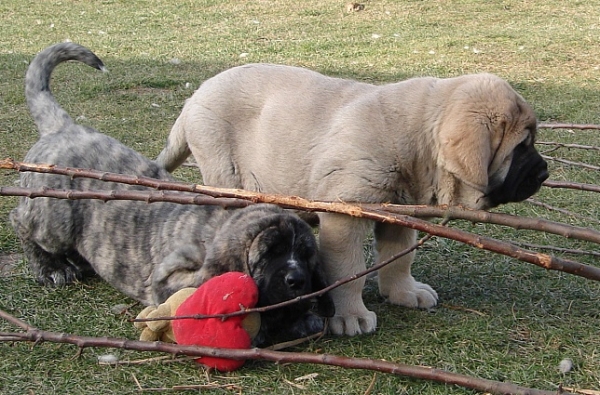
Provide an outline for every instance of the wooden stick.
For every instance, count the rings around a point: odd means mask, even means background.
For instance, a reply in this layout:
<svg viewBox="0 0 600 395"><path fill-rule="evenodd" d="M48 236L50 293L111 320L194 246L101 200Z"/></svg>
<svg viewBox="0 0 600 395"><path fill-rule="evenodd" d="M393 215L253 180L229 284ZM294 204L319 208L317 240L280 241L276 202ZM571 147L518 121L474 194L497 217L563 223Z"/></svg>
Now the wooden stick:
<svg viewBox="0 0 600 395"><path fill-rule="evenodd" d="M432 218L459 219L475 223L488 223L507 226L517 229L535 230L560 235L565 237L600 243L600 232L590 228L579 227L546 220L539 218L530 218L478 210L471 210L460 207L452 206L401 205L385 204L355 204L343 203L346 210L373 212L381 211L384 216L380 221L394 220L395 215ZM218 198L202 195L162 191L102 190L89 190L83 191L46 188L0 187L0 196L24 196L30 198L48 197L73 200L84 199L97 199L105 202L115 200L127 200L140 201L148 203L161 202L169 202L181 204L208 205L217 205L228 208L237 208L247 206L254 203L247 200L231 198ZM287 208L304 209L302 205L291 206L288 204ZM311 201L314 203L330 204L330 202ZM259 203L262 199L260 194L256 194ZM315 207L312 211L325 211ZM535 204L530 198L528 201Z"/></svg>
<svg viewBox="0 0 600 395"><path fill-rule="evenodd" d="M539 129L566 129L589 130L600 130L600 125L590 124L585 124L563 123L539 123L538 126Z"/></svg>
<svg viewBox="0 0 600 395"><path fill-rule="evenodd" d="M548 145L555 146L559 148L570 148L586 150L595 150L600 151L600 147L596 146L583 145L577 144L570 144L551 141L550 142L540 141L536 141L535 144L540 145Z"/></svg>
<svg viewBox="0 0 600 395"><path fill-rule="evenodd" d="M242 199L255 203L259 202L275 204L287 208L345 214L350 216L395 224L457 241L476 247L505 255L540 266L549 270L558 270L595 280L600 280L600 268L583 264L578 262L522 249L511 244L487 237L473 234L468 232L439 225L420 219L404 215L397 214L393 216L382 210L375 210L345 203L312 201L298 197L258 193L237 189L218 188L186 183L133 176L83 169L68 168L51 165L36 165L18 162L8 159L0 162L0 168L7 168L22 171L32 171L67 175L74 178L81 177L93 178L101 180L148 186L161 190L165 189L199 193L214 197ZM589 228L582 234L590 241L597 240L597 235Z"/></svg>
<svg viewBox="0 0 600 395"><path fill-rule="evenodd" d="M592 165L585 163L572 161L560 158L557 158L545 155L541 155L544 159L553 161L569 165L570 166L579 167L591 170L600 170L599 166Z"/></svg>
<svg viewBox="0 0 600 395"><path fill-rule="evenodd" d="M526 201L531 204L540 207L542 207L548 210L553 211L576 218L579 218L591 222L600 223L600 219L593 218L586 216L567 210L550 205L546 203L541 202L531 198L528 198Z"/></svg>
<svg viewBox="0 0 600 395"><path fill-rule="evenodd" d="M543 184L543 186L551 188L557 188L572 189L584 191L595 192L600 192L600 186L598 185L572 182L556 181L550 180L546 180Z"/></svg>
<svg viewBox="0 0 600 395"><path fill-rule="evenodd" d="M25 341L37 344L44 341L75 345L81 349L89 347L106 347L140 351L164 352L177 355L182 354L195 357L208 356L220 358L237 359L268 360L279 364L286 363L307 363L334 366L350 369L370 370L380 372L449 384L493 394L540 395L556 395L556 391L547 391L523 387L507 382L501 382L468 376L429 367L417 366L365 358L355 358L326 354L285 352L262 349L225 349L197 346L188 346L168 343L139 341L106 337L97 337L81 336L45 331L35 328L0 309L0 317L12 323L18 322L18 327L27 328L27 333L0 333L0 339L7 336L13 337L11 341ZM563 392L564 395L572 395Z"/></svg>

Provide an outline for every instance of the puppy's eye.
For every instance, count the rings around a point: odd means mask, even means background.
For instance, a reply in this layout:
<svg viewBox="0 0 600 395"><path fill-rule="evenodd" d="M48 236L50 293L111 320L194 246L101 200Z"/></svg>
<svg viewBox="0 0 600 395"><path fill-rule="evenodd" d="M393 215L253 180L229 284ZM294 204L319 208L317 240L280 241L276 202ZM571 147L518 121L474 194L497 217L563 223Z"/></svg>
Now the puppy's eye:
<svg viewBox="0 0 600 395"><path fill-rule="evenodd" d="M531 132L529 132L522 142L519 144L522 146L529 146L533 144L533 136Z"/></svg>
<svg viewBox="0 0 600 395"><path fill-rule="evenodd" d="M272 254L277 255L281 255L285 254L287 250L286 246L282 243L277 243L273 245L270 250Z"/></svg>
<svg viewBox="0 0 600 395"><path fill-rule="evenodd" d="M298 258L303 261L310 262L316 254L317 250L315 246L314 248L311 246L305 245L301 245L296 248Z"/></svg>

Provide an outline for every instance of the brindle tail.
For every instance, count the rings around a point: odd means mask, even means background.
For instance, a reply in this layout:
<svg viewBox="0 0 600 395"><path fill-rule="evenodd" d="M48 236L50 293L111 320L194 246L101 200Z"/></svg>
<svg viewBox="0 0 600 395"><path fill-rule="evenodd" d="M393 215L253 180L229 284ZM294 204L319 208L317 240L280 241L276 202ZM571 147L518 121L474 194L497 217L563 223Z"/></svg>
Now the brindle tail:
<svg viewBox="0 0 600 395"><path fill-rule="evenodd" d="M25 94L30 111L41 137L56 132L74 123L72 119L56 101L50 90L50 78L54 69L58 64L71 60L76 60L102 71L107 71L102 61L92 52L83 46L73 43L60 43L45 49L34 58L27 71L25 83Z"/></svg>

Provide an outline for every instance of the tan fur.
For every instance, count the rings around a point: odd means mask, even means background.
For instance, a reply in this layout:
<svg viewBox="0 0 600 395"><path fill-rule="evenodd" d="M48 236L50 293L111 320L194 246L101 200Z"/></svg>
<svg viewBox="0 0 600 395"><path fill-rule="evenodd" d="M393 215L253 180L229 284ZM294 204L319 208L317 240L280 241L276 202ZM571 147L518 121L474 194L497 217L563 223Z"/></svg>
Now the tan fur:
<svg viewBox="0 0 600 395"><path fill-rule="evenodd" d="M504 80L489 74L469 75L446 79L418 78L381 86L328 77L305 69L285 66L259 64L236 67L207 80L186 103L170 134L167 144L157 161L171 171L180 165L191 152L199 164L205 184L300 196L311 199L356 202L389 202L403 204L449 204L484 209L506 202L520 200L536 191L547 174L545 164L533 147L536 129L536 118L530 106ZM330 282L365 269L362 245L371 223L334 214L320 214L320 248ZM437 293L429 286L412 279L410 269L414 253L381 270L379 278L380 293L393 303L410 307L429 308L437 303ZM330 323L332 333L351 335L375 331L376 315L365 307L361 295L363 279L332 291L337 313ZM415 239L415 231L377 223L375 231L378 263L411 244ZM506 185L516 148L520 144L528 157L536 156L523 172L529 172L527 191L514 195L510 189L520 190L521 185Z"/></svg>

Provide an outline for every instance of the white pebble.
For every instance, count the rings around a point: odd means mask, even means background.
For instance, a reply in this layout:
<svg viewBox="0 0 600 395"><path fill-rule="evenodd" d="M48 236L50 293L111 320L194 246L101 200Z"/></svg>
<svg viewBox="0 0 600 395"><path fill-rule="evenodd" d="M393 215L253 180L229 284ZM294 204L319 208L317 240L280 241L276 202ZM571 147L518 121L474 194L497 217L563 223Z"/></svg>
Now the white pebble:
<svg viewBox="0 0 600 395"><path fill-rule="evenodd" d="M563 374L567 373L573 369L573 363L571 359L566 358L562 360L561 360L558 367L559 371Z"/></svg>
<svg viewBox="0 0 600 395"><path fill-rule="evenodd" d="M114 364L118 363L119 359L116 355L112 354L104 354L106 355L102 355L98 356L98 362L101 364Z"/></svg>
<svg viewBox="0 0 600 395"><path fill-rule="evenodd" d="M125 304L118 304L111 307L110 310L112 314L119 315L123 314L128 308L129 306Z"/></svg>

